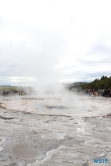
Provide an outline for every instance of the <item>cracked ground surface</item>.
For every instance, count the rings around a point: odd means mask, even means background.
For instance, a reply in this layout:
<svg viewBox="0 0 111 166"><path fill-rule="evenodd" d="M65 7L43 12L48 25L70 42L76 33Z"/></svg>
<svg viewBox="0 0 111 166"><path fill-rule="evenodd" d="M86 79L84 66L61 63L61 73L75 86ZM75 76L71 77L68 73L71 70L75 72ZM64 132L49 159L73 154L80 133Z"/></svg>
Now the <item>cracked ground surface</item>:
<svg viewBox="0 0 111 166"><path fill-rule="evenodd" d="M101 165L111 166L111 116L110 112L111 104L110 99L106 100L103 98L90 98L86 112L84 112L84 115L73 114L58 114L42 113L34 108L30 109L34 103L37 104L43 103L45 108L46 106L45 99L22 99L9 99L1 99L0 104L0 166L93 166L98 165L93 162L93 158L108 158L108 163ZM99 108L103 108L104 106L104 110L101 114L101 110ZM82 102L84 99L82 97Z"/></svg>

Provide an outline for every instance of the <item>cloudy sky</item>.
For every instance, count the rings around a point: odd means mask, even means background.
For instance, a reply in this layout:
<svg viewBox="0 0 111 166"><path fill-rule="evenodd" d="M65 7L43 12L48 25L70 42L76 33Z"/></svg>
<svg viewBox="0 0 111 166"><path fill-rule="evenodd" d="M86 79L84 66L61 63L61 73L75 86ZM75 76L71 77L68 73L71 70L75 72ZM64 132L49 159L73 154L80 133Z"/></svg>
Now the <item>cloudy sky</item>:
<svg viewBox="0 0 111 166"><path fill-rule="evenodd" d="M54 80L61 82L91 81L96 78L100 78L100 76L104 75L111 76L111 0L0 0L0 84L17 85L27 85L32 84L36 81L42 80L42 82L49 80Z"/></svg>

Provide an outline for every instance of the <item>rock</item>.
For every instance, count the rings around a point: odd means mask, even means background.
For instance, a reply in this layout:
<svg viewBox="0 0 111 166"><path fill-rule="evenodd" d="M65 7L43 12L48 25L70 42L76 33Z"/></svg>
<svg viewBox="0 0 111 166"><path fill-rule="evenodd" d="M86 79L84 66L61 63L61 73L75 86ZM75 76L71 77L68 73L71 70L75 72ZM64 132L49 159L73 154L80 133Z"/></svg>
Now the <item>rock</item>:
<svg viewBox="0 0 111 166"><path fill-rule="evenodd" d="M111 113L108 113L107 116L111 116Z"/></svg>
<svg viewBox="0 0 111 166"><path fill-rule="evenodd" d="M82 165L85 166L89 166L89 164L90 163L86 162Z"/></svg>
<svg viewBox="0 0 111 166"><path fill-rule="evenodd" d="M19 165L15 162L12 163L8 165L4 165L7 166L17 166Z"/></svg>

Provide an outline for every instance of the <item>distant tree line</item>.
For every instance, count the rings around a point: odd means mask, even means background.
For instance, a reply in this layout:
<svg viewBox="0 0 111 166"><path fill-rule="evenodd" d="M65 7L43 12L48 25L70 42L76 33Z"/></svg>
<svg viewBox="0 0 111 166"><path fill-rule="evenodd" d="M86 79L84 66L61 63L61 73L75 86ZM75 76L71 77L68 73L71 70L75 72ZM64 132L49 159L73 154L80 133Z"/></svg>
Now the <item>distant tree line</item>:
<svg viewBox="0 0 111 166"><path fill-rule="evenodd" d="M111 91L111 75L110 77L104 76L103 76L99 79L95 79L93 82L81 84L77 86L79 87L76 88L81 89L83 90L84 89L94 89L96 91L99 89L110 89Z"/></svg>

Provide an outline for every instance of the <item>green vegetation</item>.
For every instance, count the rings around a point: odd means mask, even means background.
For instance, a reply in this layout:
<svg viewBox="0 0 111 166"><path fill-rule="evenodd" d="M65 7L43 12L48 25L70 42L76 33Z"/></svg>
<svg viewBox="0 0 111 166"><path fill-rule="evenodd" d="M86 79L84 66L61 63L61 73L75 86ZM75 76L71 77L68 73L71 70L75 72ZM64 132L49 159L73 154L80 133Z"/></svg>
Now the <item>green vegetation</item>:
<svg viewBox="0 0 111 166"><path fill-rule="evenodd" d="M92 82L79 85L78 84L78 88L83 90L84 89L93 89L97 91L99 89L110 89L111 91L111 75L110 77L104 76L103 75L100 79L96 79Z"/></svg>
<svg viewBox="0 0 111 166"><path fill-rule="evenodd" d="M32 90L32 87L28 86L10 86L0 85L0 91L1 91L5 90L3 91L16 90Z"/></svg>

